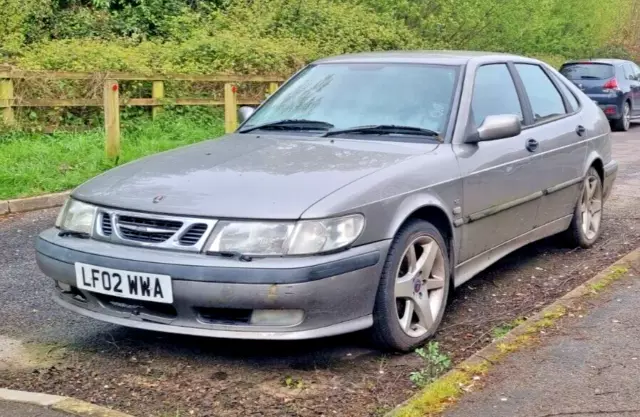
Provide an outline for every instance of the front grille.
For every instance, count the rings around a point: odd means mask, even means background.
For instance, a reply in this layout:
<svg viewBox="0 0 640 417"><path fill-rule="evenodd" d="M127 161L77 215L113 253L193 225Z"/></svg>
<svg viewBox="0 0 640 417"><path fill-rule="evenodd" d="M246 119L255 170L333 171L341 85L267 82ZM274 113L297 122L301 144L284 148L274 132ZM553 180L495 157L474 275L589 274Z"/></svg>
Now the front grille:
<svg viewBox="0 0 640 417"><path fill-rule="evenodd" d="M196 244L202 237L208 228L207 224L201 223L196 223L189 228L180 238L179 241L181 245L192 246Z"/></svg>
<svg viewBox="0 0 640 417"><path fill-rule="evenodd" d="M111 216L107 213L102 213L102 214L101 224L102 234L106 236L111 236L113 231L111 219Z"/></svg>
<svg viewBox="0 0 640 417"><path fill-rule="evenodd" d="M120 235L126 239L138 242L153 243L162 243L169 239L182 227L183 223L179 221L153 218L139 216L119 215L116 218L116 222Z"/></svg>
<svg viewBox="0 0 640 417"><path fill-rule="evenodd" d="M136 212L105 208L99 208L93 236L97 239L123 245L172 250L196 253L201 252L210 232L214 229L218 220L212 219Z"/></svg>

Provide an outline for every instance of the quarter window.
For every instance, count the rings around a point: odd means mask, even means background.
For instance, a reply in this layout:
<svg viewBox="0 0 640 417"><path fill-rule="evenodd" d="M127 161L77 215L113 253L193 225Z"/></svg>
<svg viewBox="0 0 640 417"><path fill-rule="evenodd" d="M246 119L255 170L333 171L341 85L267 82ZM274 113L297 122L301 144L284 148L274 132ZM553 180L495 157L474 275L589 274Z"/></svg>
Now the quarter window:
<svg viewBox="0 0 640 417"><path fill-rule="evenodd" d="M506 64L492 64L479 67L476 73L471 107L472 107L473 116L476 126L480 126L486 117L491 115L514 114L519 115L522 121L522 111L516 88L510 73Z"/></svg>
<svg viewBox="0 0 640 417"><path fill-rule="evenodd" d="M559 77L554 77L560 87L560 89L562 93L567 99L568 100L571 107L571 111L576 111L579 107L579 103L577 99L573 93Z"/></svg>
<svg viewBox="0 0 640 417"><path fill-rule="evenodd" d="M625 68L629 74L629 78L627 79L637 81L640 75L637 67L638 66L631 62L625 64Z"/></svg>
<svg viewBox="0 0 640 417"><path fill-rule="evenodd" d="M562 97L547 75L540 66L531 64L515 64L516 68L522 80L531 105L534 116L534 122L536 122L566 114L566 111Z"/></svg>
<svg viewBox="0 0 640 417"><path fill-rule="evenodd" d="M630 63L626 63L624 64L623 65L624 72L625 74L625 78L629 80L635 80L636 78L636 74L633 67Z"/></svg>

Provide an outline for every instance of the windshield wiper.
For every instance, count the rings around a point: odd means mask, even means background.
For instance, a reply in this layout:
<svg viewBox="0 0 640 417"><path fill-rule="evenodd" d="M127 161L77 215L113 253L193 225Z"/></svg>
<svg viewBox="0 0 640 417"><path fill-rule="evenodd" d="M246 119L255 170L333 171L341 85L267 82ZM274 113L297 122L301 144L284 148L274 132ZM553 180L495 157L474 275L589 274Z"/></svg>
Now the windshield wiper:
<svg viewBox="0 0 640 417"><path fill-rule="evenodd" d="M288 130L327 130L335 126L329 122L301 119L285 119L282 120L249 126L239 130L239 133L245 133L261 129Z"/></svg>
<svg viewBox="0 0 640 417"><path fill-rule="evenodd" d="M433 130L418 127L394 125L366 125L364 126L357 126L349 128L329 130L322 136L325 137L348 133L369 134L386 135L390 134L411 135L415 135L431 137L441 143L443 140L438 132Z"/></svg>

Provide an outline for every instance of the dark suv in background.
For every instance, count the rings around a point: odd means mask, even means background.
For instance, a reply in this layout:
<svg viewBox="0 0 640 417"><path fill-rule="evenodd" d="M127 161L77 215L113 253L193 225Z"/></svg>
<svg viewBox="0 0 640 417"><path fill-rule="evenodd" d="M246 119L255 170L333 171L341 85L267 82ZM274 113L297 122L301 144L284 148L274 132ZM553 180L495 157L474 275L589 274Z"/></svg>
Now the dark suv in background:
<svg viewBox="0 0 640 417"><path fill-rule="evenodd" d="M628 130L631 122L640 118L640 67L633 62L624 60L612 59L594 59L590 60L573 61L563 64L560 71L563 75L579 87L588 96L597 103L611 122L612 129L622 131Z"/></svg>

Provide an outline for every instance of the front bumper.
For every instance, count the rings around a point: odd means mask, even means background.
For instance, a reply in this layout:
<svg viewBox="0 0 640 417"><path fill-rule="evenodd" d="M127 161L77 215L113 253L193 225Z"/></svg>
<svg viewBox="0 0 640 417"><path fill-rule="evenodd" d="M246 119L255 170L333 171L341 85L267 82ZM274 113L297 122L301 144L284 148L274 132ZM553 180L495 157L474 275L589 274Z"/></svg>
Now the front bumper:
<svg viewBox="0 0 640 417"><path fill-rule="evenodd" d="M59 237L56 228L41 233L36 245L38 265L45 274L54 280L74 287L71 292L56 287L54 298L61 305L80 314L104 321L141 329L191 335L227 338L288 340L314 338L346 333L370 327L373 322L372 313L380 275L390 241L384 241L358 247L336 254L308 257L254 259L250 262L195 254L125 246L71 237ZM74 266L75 261L108 268L171 275L174 301L171 305L114 298L77 289ZM252 310L278 310L283 309L304 310L304 318L300 323L290 326L251 325L246 319Z"/></svg>

